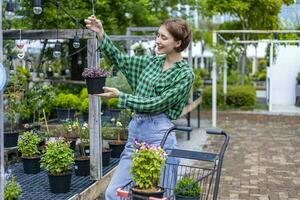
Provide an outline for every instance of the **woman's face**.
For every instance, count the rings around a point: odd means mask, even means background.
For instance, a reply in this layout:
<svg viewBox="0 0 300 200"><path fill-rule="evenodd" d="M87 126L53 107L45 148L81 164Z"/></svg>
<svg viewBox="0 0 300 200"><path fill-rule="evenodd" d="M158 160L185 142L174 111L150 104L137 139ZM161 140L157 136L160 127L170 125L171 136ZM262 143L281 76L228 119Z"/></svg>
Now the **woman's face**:
<svg viewBox="0 0 300 200"><path fill-rule="evenodd" d="M168 31L164 25L162 25L159 29L156 38L156 54L169 54L173 52L176 52L174 48L178 47L181 45L181 41L175 41L174 38Z"/></svg>

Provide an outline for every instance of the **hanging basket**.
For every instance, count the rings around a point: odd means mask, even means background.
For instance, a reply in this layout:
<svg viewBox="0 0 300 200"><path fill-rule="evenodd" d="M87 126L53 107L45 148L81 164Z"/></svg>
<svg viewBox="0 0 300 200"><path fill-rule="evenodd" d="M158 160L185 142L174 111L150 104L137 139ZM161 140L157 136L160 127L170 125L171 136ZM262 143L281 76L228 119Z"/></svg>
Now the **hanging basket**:
<svg viewBox="0 0 300 200"><path fill-rule="evenodd" d="M86 82L88 93L89 94L99 94L104 92L102 88L106 85L105 84L106 77L98 77L96 78L86 78Z"/></svg>

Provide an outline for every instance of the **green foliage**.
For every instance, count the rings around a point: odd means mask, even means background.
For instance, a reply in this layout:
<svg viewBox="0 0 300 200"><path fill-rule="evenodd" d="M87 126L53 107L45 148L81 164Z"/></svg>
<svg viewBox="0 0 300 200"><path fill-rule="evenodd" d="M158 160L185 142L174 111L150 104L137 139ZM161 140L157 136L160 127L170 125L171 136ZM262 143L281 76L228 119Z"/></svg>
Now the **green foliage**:
<svg viewBox="0 0 300 200"><path fill-rule="evenodd" d="M108 77L106 80L106 85L109 87L114 87L125 93L132 94L132 90L126 79L126 78L120 71L119 73L118 71L117 76L112 77Z"/></svg>
<svg viewBox="0 0 300 200"><path fill-rule="evenodd" d="M203 82L204 76L205 78L208 74L206 70L204 69L198 68L194 68L195 79L193 83L193 90L194 92L201 88L202 86L203 88L204 80Z"/></svg>
<svg viewBox="0 0 300 200"><path fill-rule="evenodd" d="M41 167L43 168L51 174L60 174L68 172L71 168L71 167L74 162L74 157L72 149L70 149L70 144L65 142L61 140L60 140L53 142L54 141L49 141L46 146L46 149L43 154L41 160Z"/></svg>
<svg viewBox="0 0 300 200"><path fill-rule="evenodd" d="M184 177L178 181L175 188L175 193L182 196L189 197L199 197L201 192L201 188L196 181L192 179L187 177Z"/></svg>
<svg viewBox="0 0 300 200"><path fill-rule="evenodd" d="M200 0L200 5L202 13L206 16L212 16L218 14L227 14L232 16L238 18L241 25L241 29L245 29L259 30L264 29L271 30L279 28L279 15L282 5L289 5L295 2L293 0L255 0L257 1L249 0L236 0L232 1L216 0Z"/></svg>
<svg viewBox="0 0 300 200"><path fill-rule="evenodd" d="M296 79L299 83L300 81L300 72L298 72Z"/></svg>
<svg viewBox="0 0 300 200"><path fill-rule="evenodd" d="M17 146L18 151L20 151L21 152L23 157L33 157L39 155L40 153L38 149L38 145L41 139L40 138L38 135L31 133L33 132L26 131L28 132L24 132L22 136L19 140Z"/></svg>
<svg viewBox="0 0 300 200"><path fill-rule="evenodd" d="M55 99L54 104L57 107L59 107L67 109L76 109L80 107L80 98L73 94L68 94L60 93L60 95L59 93Z"/></svg>
<svg viewBox="0 0 300 200"><path fill-rule="evenodd" d="M256 92L254 87L249 85L247 86L229 86L228 88L226 102L224 102L224 94L221 86L219 85L218 84L217 91L217 106L223 108L227 106L235 108L249 109L253 109L255 107L256 101ZM206 88L205 89L203 93L203 100L202 105L207 108L213 106L211 105L212 101L212 87L210 86Z"/></svg>
<svg viewBox="0 0 300 200"><path fill-rule="evenodd" d="M256 80L261 81L265 81L266 79L266 69L262 69L264 70L258 71L253 75L253 79Z"/></svg>
<svg viewBox="0 0 300 200"><path fill-rule="evenodd" d="M15 176L12 176L10 180L5 179L4 182L4 200L16 200L20 198L22 191L22 189L20 185L17 181Z"/></svg>
<svg viewBox="0 0 300 200"><path fill-rule="evenodd" d="M83 88L80 93L79 99L80 97L81 101L83 99L88 98L88 93L87 88Z"/></svg>
<svg viewBox="0 0 300 200"><path fill-rule="evenodd" d="M132 176L133 181L135 182L137 187L140 189L145 189L154 188L158 186L160 178L160 175L161 169L165 161L166 157L166 155L163 149L159 146L151 146L147 144L143 143L140 143L136 142L136 148L132 155L133 163L133 164L132 168L130 172Z"/></svg>
<svg viewBox="0 0 300 200"><path fill-rule="evenodd" d="M236 108L248 109L252 109L255 107L256 101L256 92L254 87L252 86L229 86L228 89L228 93L226 101L227 105L232 106Z"/></svg>
<svg viewBox="0 0 300 200"><path fill-rule="evenodd" d="M118 109L118 98L110 98L107 103L108 107L112 109Z"/></svg>
<svg viewBox="0 0 300 200"><path fill-rule="evenodd" d="M81 104L79 109L81 112L85 112L88 111L89 107L89 100L90 99L86 98L81 100Z"/></svg>
<svg viewBox="0 0 300 200"><path fill-rule="evenodd" d="M80 152L81 156L85 157L86 156L85 149L86 146L89 146L90 137L89 134L89 127L87 123L79 123L79 132L80 142L79 146L80 148Z"/></svg>
<svg viewBox="0 0 300 200"><path fill-rule="evenodd" d="M202 105L207 108L207 107L211 107L212 103L212 88L213 87L209 86L205 88L203 92L203 98ZM220 85L218 85L217 90L217 106L223 106L225 105L224 98L224 94L222 89Z"/></svg>
<svg viewBox="0 0 300 200"><path fill-rule="evenodd" d="M239 85L241 82L241 78L242 78L241 74L236 71L232 70L229 74L227 80L227 84L230 85ZM244 78L244 85L250 85L251 83L250 77L246 76ZM219 79L219 83L223 83L223 76Z"/></svg>
<svg viewBox="0 0 300 200"><path fill-rule="evenodd" d="M25 103L25 107L24 106L23 111L25 108L31 112L29 116L25 117L24 115L23 119L28 119L31 114L32 115L33 113L34 119L35 122L37 118L39 122L42 117L42 109L44 109L46 113L50 113L52 109L55 97L56 96L55 89L52 85L46 85L42 83L38 82L36 82L27 92L25 96L26 100L24 103Z"/></svg>
<svg viewBox="0 0 300 200"><path fill-rule="evenodd" d="M23 69L19 67L14 73L10 74L7 86L4 92L4 96L6 100L5 107L4 105L5 113L10 123L10 127L11 133L14 128L15 128L18 121L18 119L20 115L23 111L23 106L22 102L24 99L24 94L28 87L29 78L27 76Z"/></svg>

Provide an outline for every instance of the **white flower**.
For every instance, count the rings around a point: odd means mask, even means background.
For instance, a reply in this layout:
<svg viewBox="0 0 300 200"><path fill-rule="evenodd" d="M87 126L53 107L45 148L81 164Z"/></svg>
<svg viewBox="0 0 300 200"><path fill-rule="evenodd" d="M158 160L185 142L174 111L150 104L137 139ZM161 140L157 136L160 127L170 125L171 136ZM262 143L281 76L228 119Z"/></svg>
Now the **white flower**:
<svg viewBox="0 0 300 200"><path fill-rule="evenodd" d="M115 122L116 121L115 118L111 118L111 122Z"/></svg>
<svg viewBox="0 0 300 200"><path fill-rule="evenodd" d="M83 127L88 128L88 123L85 122L83 125Z"/></svg>
<svg viewBox="0 0 300 200"><path fill-rule="evenodd" d="M121 122L119 121L117 121L116 126L118 127L122 127L123 126Z"/></svg>

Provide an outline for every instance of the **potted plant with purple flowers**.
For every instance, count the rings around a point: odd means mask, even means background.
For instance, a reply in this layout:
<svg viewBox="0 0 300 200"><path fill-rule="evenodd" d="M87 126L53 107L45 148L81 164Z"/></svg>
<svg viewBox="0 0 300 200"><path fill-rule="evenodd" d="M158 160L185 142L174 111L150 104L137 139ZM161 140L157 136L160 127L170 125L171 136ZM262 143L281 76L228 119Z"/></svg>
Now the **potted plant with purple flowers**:
<svg viewBox="0 0 300 200"><path fill-rule="evenodd" d="M150 197L162 198L165 190L161 187L159 187L159 183L161 171L166 159L166 153L163 148L158 145L150 145L145 143L141 143L136 140L135 143L135 149L132 155L133 160L133 164L132 168L130 172L135 185L132 189L132 200L138 200L147 199Z"/></svg>
<svg viewBox="0 0 300 200"><path fill-rule="evenodd" d="M105 84L106 76L107 78L110 74L107 70L95 67L86 67L88 68L84 68L82 75L86 80L87 87L88 91L88 94L98 94L103 93L103 91L102 87L106 85Z"/></svg>

